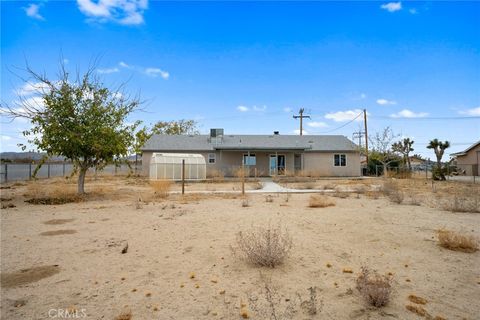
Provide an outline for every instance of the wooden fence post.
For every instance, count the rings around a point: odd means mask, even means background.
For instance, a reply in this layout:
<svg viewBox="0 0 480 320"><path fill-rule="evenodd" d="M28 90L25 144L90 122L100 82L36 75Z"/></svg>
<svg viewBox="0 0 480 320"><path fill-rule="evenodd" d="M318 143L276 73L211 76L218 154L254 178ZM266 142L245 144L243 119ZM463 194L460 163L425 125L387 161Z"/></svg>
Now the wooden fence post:
<svg viewBox="0 0 480 320"><path fill-rule="evenodd" d="M5 169L4 173L5 172L4 174L5 178L5 182L8 182L8 164L5 163Z"/></svg>
<svg viewBox="0 0 480 320"><path fill-rule="evenodd" d="M242 194L244 197L245 193L245 167L246 166L242 165L242 173L241 177L242 177L241 181L242 185Z"/></svg>
<svg viewBox="0 0 480 320"><path fill-rule="evenodd" d="M182 195L184 195L185 191L185 159L182 159Z"/></svg>

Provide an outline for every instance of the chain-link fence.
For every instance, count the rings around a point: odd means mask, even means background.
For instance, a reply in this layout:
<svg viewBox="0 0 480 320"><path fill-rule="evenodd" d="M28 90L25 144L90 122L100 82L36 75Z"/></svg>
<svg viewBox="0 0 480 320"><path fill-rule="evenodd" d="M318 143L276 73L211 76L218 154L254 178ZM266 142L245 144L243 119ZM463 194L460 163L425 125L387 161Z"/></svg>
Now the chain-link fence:
<svg viewBox="0 0 480 320"><path fill-rule="evenodd" d="M0 183L3 183L11 181L23 181L32 179L36 168L38 164L24 163L2 163L0 166ZM41 179L56 177L65 177L71 175L73 168L73 163L46 163L41 166L36 175L36 178ZM142 166L133 164L129 167L126 163L121 165L109 165L97 173L99 174L118 175L125 175L131 172L140 174L142 171ZM95 174L95 170L91 169L87 174Z"/></svg>

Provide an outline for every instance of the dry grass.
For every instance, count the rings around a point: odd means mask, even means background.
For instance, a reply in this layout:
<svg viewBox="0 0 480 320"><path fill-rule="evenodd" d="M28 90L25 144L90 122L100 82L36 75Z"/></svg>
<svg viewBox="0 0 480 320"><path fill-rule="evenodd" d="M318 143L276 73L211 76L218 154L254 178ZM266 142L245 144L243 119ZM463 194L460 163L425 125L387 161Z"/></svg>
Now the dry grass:
<svg viewBox="0 0 480 320"><path fill-rule="evenodd" d="M298 189L311 190L316 188L316 183L313 181L309 181L311 182L306 182L297 186L296 188Z"/></svg>
<svg viewBox="0 0 480 320"><path fill-rule="evenodd" d="M263 184L262 183L257 181L252 181L254 182L249 182L248 185L252 190L259 190L263 188Z"/></svg>
<svg viewBox="0 0 480 320"><path fill-rule="evenodd" d="M81 201L83 198L76 193L76 186L71 184L63 183L60 181L54 184L55 185L42 183L34 181L34 182L27 184L26 193L23 195L27 198L26 202L33 204L55 205Z"/></svg>
<svg viewBox="0 0 480 320"><path fill-rule="evenodd" d="M212 182L223 182L224 180L224 173L221 171L217 169L210 169L208 173L207 178L212 180Z"/></svg>
<svg viewBox="0 0 480 320"><path fill-rule="evenodd" d="M268 203L272 203L274 200L272 195L268 195L265 197L265 201Z"/></svg>
<svg viewBox="0 0 480 320"><path fill-rule="evenodd" d="M471 253L479 250L479 246L478 241L474 236L470 235L464 235L460 233L444 229L439 229L441 230L437 230L437 233L440 246L450 250Z"/></svg>
<svg viewBox="0 0 480 320"><path fill-rule="evenodd" d="M341 191L337 191L331 195L334 197L344 199L348 198L351 195L347 192Z"/></svg>
<svg viewBox="0 0 480 320"><path fill-rule="evenodd" d="M408 300L416 304L420 304L425 305L428 301L425 299L421 297L417 296L413 294L412 294L408 296Z"/></svg>
<svg viewBox="0 0 480 320"><path fill-rule="evenodd" d="M114 320L128 320L132 319L132 312L130 311L125 311L127 312L123 312L115 317Z"/></svg>
<svg viewBox="0 0 480 320"><path fill-rule="evenodd" d="M464 189L457 191L453 198L448 200L443 203L443 209L448 211L455 212L480 213L480 194L475 192L471 189Z"/></svg>
<svg viewBox="0 0 480 320"><path fill-rule="evenodd" d="M391 291L391 279L387 276L383 276L374 271L370 271L367 267L362 267L361 272L359 276L356 281L358 290L366 302L370 305L378 308L387 305L390 299Z"/></svg>
<svg viewBox="0 0 480 320"><path fill-rule="evenodd" d="M404 199L404 195L399 186L398 183L392 180L388 180L383 183L382 190L383 192L390 200L391 201L395 203L400 204L402 203Z"/></svg>
<svg viewBox="0 0 480 320"><path fill-rule="evenodd" d="M427 311L422 307L417 305L406 305L406 309L412 312L413 313L417 314L418 316L425 317L431 317Z"/></svg>
<svg viewBox="0 0 480 320"><path fill-rule="evenodd" d="M331 206L335 206L335 204L336 204L334 200L327 196L318 194L315 194L310 197L308 206L312 208L323 208Z"/></svg>
<svg viewBox="0 0 480 320"><path fill-rule="evenodd" d="M162 199L164 199L168 197L170 189L172 185L172 182L168 180L157 180L153 181L150 181L150 186L153 188L155 197Z"/></svg>
<svg viewBox="0 0 480 320"><path fill-rule="evenodd" d="M237 247L232 247L234 255L238 256L242 259L256 266L263 266L273 268L283 263L288 256L291 250L293 242L291 237L287 229L282 229L281 226L273 227L269 226L267 227L257 227L247 231L241 231L237 233L236 242Z"/></svg>

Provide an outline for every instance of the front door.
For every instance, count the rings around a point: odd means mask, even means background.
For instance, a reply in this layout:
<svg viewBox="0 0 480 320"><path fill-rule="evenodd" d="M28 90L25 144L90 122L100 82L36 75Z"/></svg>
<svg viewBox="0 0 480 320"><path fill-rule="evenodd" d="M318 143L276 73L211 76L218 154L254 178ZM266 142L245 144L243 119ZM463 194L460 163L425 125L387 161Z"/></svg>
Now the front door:
<svg viewBox="0 0 480 320"><path fill-rule="evenodd" d="M286 159L285 155L270 155L269 168L269 174L272 175L284 175L285 173L286 163Z"/></svg>

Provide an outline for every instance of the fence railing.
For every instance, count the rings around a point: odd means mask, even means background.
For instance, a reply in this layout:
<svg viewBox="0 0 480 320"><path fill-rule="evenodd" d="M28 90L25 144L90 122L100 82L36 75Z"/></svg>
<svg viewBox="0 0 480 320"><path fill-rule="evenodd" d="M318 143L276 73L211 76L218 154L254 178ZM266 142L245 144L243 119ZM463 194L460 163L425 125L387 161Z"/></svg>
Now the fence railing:
<svg viewBox="0 0 480 320"><path fill-rule="evenodd" d="M23 181L32 179L36 168L38 164L24 163L2 163L0 166L0 183L3 183L11 181ZM56 177L65 177L71 175L73 168L73 164L69 163L44 163L36 174L36 178L41 179ZM103 170L96 172L99 174L109 174L113 175L120 174L128 174L131 169L133 173L142 173L142 166L132 164L130 169L126 163L118 166L114 165L108 165ZM95 170L91 169L87 174L95 173Z"/></svg>

